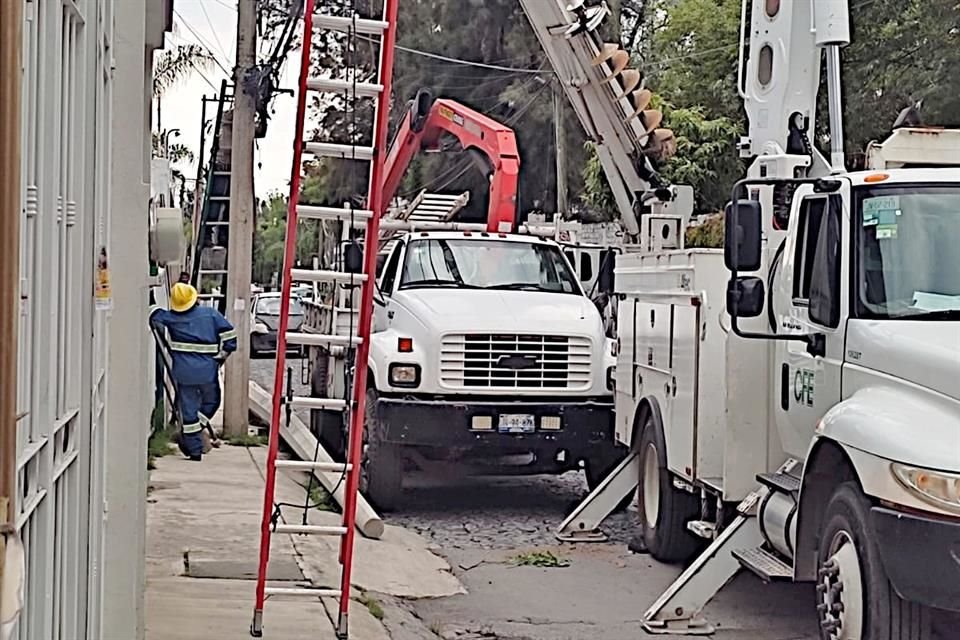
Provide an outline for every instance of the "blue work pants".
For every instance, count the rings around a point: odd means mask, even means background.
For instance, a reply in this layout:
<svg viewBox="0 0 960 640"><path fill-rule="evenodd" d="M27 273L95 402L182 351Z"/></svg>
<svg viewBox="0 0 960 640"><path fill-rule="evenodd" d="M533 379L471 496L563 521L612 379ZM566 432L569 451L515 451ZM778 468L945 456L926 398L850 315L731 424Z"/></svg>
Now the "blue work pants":
<svg viewBox="0 0 960 640"><path fill-rule="evenodd" d="M179 385L179 398L180 410L183 421L183 428L181 448L187 456L199 455L203 454L203 445L202 432L219 408L221 401L221 392L218 380L209 383L194 385Z"/></svg>

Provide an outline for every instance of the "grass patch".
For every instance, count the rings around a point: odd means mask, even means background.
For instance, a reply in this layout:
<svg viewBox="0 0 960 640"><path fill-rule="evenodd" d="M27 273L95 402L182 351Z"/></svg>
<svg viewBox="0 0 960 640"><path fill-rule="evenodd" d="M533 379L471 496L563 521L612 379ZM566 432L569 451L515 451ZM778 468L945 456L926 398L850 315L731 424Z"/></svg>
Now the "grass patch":
<svg viewBox="0 0 960 640"><path fill-rule="evenodd" d="M155 408L152 418L153 429L151 435L148 440L148 449L147 466L148 470L152 470L156 468L156 459L173 453L175 429L171 427L167 427L163 425L163 408L159 406L159 411ZM157 417L159 414L159 429L157 426L158 421Z"/></svg>
<svg viewBox="0 0 960 640"><path fill-rule="evenodd" d="M268 445L268 436L264 435L258 435L242 434L235 436L230 436L225 438L225 442L233 446L246 447L256 447Z"/></svg>
<svg viewBox="0 0 960 640"><path fill-rule="evenodd" d="M366 593L363 593L355 600L364 606L365 606L371 615L378 620L381 621L385 618L385 613L381 604L378 600Z"/></svg>
<svg viewBox="0 0 960 640"><path fill-rule="evenodd" d="M514 566L527 566L543 568L564 568L570 566L570 561L559 557L549 551L535 551L514 556L511 561Z"/></svg>
<svg viewBox="0 0 960 640"><path fill-rule="evenodd" d="M309 486L308 500L311 507L321 511L335 512L339 512L339 507L329 492L315 481L302 486L307 490Z"/></svg>

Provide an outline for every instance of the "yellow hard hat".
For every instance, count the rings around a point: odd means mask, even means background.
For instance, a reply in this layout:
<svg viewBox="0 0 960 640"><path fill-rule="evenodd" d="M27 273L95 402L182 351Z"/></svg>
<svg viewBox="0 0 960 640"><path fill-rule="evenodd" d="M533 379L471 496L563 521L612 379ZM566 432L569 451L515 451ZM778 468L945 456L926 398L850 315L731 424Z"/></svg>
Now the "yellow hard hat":
<svg viewBox="0 0 960 640"><path fill-rule="evenodd" d="M170 297L170 306L173 311L182 312L189 310L195 304L198 297L198 293L192 285L178 282L173 286Z"/></svg>

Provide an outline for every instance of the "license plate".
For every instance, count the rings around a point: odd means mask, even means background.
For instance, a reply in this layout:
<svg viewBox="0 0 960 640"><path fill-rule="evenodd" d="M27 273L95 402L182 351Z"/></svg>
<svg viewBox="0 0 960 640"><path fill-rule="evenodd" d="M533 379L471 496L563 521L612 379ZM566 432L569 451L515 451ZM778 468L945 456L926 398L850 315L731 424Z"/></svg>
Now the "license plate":
<svg viewBox="0 0 960 640"><path fill-rule="evenodd" d="M535 430L535 419L533 415L523 414L505 414L499 416L499 431L502 433L533 433Z"/></svg>

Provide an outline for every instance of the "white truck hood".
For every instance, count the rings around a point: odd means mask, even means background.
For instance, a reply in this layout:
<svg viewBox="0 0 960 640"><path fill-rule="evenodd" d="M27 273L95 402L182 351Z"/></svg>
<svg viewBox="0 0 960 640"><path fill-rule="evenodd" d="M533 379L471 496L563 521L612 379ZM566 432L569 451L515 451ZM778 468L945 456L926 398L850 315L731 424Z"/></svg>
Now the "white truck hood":
<svg viewBox="0 0 960 640"><path fill-rule="evenodd" d="M886 321L858 321L848 334L847 353L853 362L862 366L922 386L960 401L960 322L890 320Z"/></svg>
<svg viewBox="0 0 960 640"><path fill-rule="evenodd" d="M578 295L543 292L463 289L413 289L399 292L394 296L394 302L422 321L430 331L440 334L458 332L542 333L547 334L592 336L602 334L602 321L596 308L588 298Z"/></svg>

